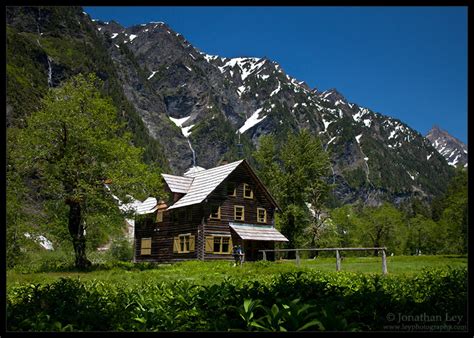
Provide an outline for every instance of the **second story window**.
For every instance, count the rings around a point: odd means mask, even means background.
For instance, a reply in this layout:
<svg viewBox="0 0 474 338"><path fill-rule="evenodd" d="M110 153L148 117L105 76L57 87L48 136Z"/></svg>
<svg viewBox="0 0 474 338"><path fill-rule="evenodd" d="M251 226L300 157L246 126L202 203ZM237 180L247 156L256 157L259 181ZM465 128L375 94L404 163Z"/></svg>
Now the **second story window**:
<svg viewBox="0 0 474 338"><path fill-rule="evenodd" d="M214 205L211 206L211 211L209 217L211 219L221 219L221 210L220 206Z"/></svg>
<svg viewBox="0 0 474 338"><path fill-rule="evenodd" d="M266 209L262 208L257 208L257 222L260 223L266 223L267 219L266 213Z"/></svg>
<svg viewBox="0 0 474 338"><path fill-rule="evenodd" d="M243 221L245 220L244 211L244 207L242 206L234 206L234 220L238 220Z"/></svg>
<svg viewBox="0 0 474 338"><path fill-rule="evenodd" d="M249 185L245 183L244 182L243 195L244 198L253 199L253 191L250 185Z"/></svg>

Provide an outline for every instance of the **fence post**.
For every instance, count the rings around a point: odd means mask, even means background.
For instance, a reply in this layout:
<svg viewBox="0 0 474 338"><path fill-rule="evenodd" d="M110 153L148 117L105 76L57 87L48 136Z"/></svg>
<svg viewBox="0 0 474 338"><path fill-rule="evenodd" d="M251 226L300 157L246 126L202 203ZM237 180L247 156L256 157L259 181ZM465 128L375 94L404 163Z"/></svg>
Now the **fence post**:
<svg viewBox="0 0 474 338"><path fill-rule="evenodd" d="M296 250L296 265L299 266L300 266L300 261L299 250Z"/></svg>
<svg viewBox="0 0 474 338"><path fill-rule="evenodd" d="M267 251L263 250L263 260L266 261L267 260L266 257L266 252Z"/></svg>
<svg viewBox="0 0 474 338"><path fill-rule="evenodd" d="M385 250L382 250L382 271L384 275L388 274L386 258L386 254Z"/></svg>
<svg viewBox="0 0 474 338"><path fill-rule="evenodd" d="M341 269L341 261L340 257L339 250L336 250L336 271L340 271Z"/></svg>

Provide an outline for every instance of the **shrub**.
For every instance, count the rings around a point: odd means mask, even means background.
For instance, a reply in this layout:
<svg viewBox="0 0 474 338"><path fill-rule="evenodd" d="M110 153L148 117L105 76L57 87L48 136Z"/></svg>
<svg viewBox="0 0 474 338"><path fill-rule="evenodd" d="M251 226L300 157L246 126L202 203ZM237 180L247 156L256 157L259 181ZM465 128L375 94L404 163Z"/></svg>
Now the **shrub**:
<svg viewBox="0 0 474 338"><path fill-rule="evenodd" d="M438 325L451 324L444 314L462 315L462 321L457 325L467 325L467 268L426 270L414 277L400 276L382 276L374 274L304 272L300 271L248 280L228 278L221 283L208 286L196 285L186 280L157 283L150 279L136 285L90 281L82 281L78 279L63 278L51 284L35 284L9 288L7 295L7 328L13 331L33 330L38 331L90 330L99 331L223 331L231 330L274 331L320 330L333 331L374 330L383 331L391 322L386 318L389 313L408 315L441 315L438 321L429 321L428 325ZM126 269L129 263L121 262Z"/></svg>

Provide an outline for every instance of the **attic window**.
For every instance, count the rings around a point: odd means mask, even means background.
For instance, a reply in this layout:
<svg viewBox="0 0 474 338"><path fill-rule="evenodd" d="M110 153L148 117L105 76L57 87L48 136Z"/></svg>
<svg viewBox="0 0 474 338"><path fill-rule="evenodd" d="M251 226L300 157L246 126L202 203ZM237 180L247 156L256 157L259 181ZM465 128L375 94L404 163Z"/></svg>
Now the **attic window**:
<svg viewBox="0 0 474 338"><path fill-rule="evenodd" d="M236 194L236 184L233 182L228 182L227 185L227 195L230 196L234 196L235 198Z"/></svg>
<svg viewBox="0 0 474 338"><path fill-rule="evenodd" d="M253 199L253 191L251 187L248 184L244 183L243 196L244 198Z"/></svg>

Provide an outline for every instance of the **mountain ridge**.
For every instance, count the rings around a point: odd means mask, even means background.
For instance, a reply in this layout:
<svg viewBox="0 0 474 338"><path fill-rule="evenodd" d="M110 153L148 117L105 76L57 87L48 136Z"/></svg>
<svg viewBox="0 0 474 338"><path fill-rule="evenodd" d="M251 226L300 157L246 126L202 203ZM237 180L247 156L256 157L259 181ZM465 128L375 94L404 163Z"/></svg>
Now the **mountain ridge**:
<svg viewBox="0 0 474 338"><path fill-rule="evenodd" d="M442 192L452 172L446 161L421 134L401 121L350 102L334 88L321 92L288 75L278 63L267 58L245 57L229 58L206 54L190 44L184 37L162 22L153 22L131 26L126 28L114 21L105 22L97 20L91 21L96 36L102 40L104 51L109 57L117 75L117 84L143 124L150 138L159 143L168 162L170 173L179 174L196 165L208 168L218 165L222 161L232 161L239 157L237 144L241 142L244 155L252 163L252 152L258 147L260 136L272 134L282 143L288 133L306 129L319 136L325 148L330 152L333 174L330 180L338 183L333 195L343 204L361 200L366 203L377 203L385 199L400 203L414 196L429 198ZM64 63L59 54L54 62L58 66ZM86 19L90 19L88 15L75 13ZM38 37L42 41L47 39Z"/></svg>
<svg viewBox="0 0 474 338"><path fill-rule="evenodd" d="M450 134L446 131L441 129L439 126L435 125L427 134L426 137L432 144L435 149L446 159L449 165L456 167L460 166L464 167L468 167L468 149L467 145L455 137Z"/></svg>

